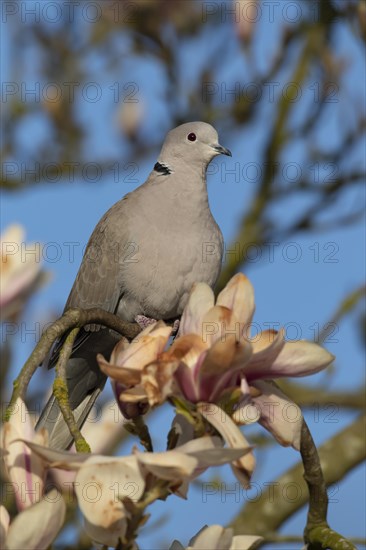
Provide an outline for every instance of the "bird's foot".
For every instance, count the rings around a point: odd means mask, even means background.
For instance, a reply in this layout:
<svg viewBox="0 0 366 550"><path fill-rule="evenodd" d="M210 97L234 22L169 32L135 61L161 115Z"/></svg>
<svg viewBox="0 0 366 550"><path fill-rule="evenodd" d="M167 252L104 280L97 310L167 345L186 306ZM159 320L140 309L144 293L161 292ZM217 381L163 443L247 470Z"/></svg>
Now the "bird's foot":
<svg viewBox="0 0 366 550"><path fill-rule="evenodd" d="M153 324L157 323L157 320L148 317L144 315L136 315L135 318L135 322L139 325L141 329L144 329L149 326Z"/></svg>
<svg viewBox="0 0 366 550"><path fill-rule="evenodd" d="M158 321L156 320L148 317L144 315L136 315L134 319L136 323L140 326L141 329L145 329L146 327L156 323ZM180 325L180 321L181 320L177 319L173 322L172 327L172 334L176 334L178 331Z"/></svg>

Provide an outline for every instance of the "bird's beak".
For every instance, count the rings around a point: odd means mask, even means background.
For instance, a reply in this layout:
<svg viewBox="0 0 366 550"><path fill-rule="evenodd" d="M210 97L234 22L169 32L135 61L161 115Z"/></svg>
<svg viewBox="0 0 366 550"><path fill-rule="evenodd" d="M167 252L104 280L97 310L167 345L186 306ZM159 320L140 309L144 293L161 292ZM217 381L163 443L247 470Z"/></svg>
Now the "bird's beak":
<svg viewBox="0 0 366 550"><path fill-rule="evenodd" d="M224 147L219 144L214 144L210 146L219 154L223 154L228 156L232 156L232 154L230 150Z"/></svg>

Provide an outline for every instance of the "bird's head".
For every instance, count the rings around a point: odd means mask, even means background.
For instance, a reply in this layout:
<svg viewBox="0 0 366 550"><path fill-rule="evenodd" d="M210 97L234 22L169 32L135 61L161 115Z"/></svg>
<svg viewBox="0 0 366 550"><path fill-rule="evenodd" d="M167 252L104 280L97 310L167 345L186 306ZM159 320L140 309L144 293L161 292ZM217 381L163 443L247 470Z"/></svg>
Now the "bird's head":
<svg viewBox="0 0 366 550"><path fill-rule="evenodd" d="M215 156L222 154L231 156L231 152L219 143L217 131L209 124L204 122L189 122L181 125L171 130L167 135L163 145L161 153L158 161L170 167L175 172L177 162L182 162L189 165L200 166L204 165L206 167Z"/></svg>

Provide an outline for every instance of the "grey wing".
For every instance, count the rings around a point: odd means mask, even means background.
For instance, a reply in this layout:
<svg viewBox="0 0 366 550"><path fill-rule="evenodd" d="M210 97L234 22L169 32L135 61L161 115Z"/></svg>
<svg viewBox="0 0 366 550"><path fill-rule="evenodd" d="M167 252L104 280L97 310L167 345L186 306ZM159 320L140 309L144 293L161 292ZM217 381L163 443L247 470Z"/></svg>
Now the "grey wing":
<svg viewBox="0 0 366 550"><path fill-rule="evenodd" d="M64 309L77 308L87 309L100 308L111 313L115 313L122 291L120 278L120 258L126 245L127 237L122 213L126 197L114 205L103 217L97 225L92 234L87 245L83 260ZM88 330L97 330L101 327L93 325Z"/></svg>
<svg viewBox="0 0 366 550"><path fill-rule="evenodd" d="M90 237L83 260L64 310L74 307L88 309L97 307L115 313L122 291L120 277L120 252L126 245L125 221L123 214L124 206L120 200L103 216ZM83 425L96 399L104 387L106 377L100 370L95 356L99 352L106 356L110 354L118 339L115 334L99 325L90 325L80 330L74 344L72 354L66 366L66 375L70 404L79 428ZM50 445L60 449L68 449L73 439L66 425L55 397L52 394L36 425L36 429L46 428L49 434ZM46 363L49 369L54 366L66 335L56 342Z"/></svg>
<svg viewBox="0 0 366 550"><path fill-rule="evenodd" d="M71 308L79 308L83 309L100 308L111 313L115 313L123 290L121 286L120 267L120 259L127 242L127 233L124 229L125 220L123 215L124 203L128 196L127 194L123 199L115 204L101 219L95 228L88 242L82 262L65 306L64 312ZM101 325L91 324L81 329L73 345L73 351L77 350L88 338L91 332L95 332L101 330ZM52 368L57 361L59 352L64 342L65 336L56 341L46 362L48 368Z"/></svg>

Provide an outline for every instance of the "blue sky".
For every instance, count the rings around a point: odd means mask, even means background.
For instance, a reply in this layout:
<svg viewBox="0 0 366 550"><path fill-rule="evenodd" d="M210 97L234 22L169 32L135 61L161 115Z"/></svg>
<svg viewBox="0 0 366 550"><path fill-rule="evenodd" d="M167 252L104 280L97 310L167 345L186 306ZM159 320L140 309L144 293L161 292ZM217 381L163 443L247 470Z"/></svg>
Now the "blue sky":
<svg viewBox="0 0 366 550"><path fill-rule="evenodd" d="M13 222L20 222L27 229L27 240L45 243L45 269L52 273L52 280L30 302L24 319L29 329L61 312L78 269L82 249L99 218L119 198L145 180L156 159L165 133L169 128L169 116L164 101L165 76L161 67L153 58L129 54L129 36L117 35L113 40L120 53L123 71L119 77L120 83L132 82L138 85L138 96L144 107L144 119L141 131L146 139L157 145L153 155L137 162L129 156L129 145L120 136L117 122L118 106L113 100L112 88L117 78L105 66L104 59L93 51L85 55L91 81L97 82L102 91L102 99L95 104L79 97L76 106L78 116L88 133L84 153L87 162L96 162L104 158L120 158L121 180L116 182L111 168L96 182L85 180L66 181L53 185L47 182L16 193L3 192L1 202L1 229ZM256 312L254 320L264 329L268 323L279 323L287 328L287 337L312 339L315 331L322 328L336 310L340 301L364 279L364 221L348 227L338 228L327 233L295 237L280 243L268 243L259 260L249 262L245 270L254 285L256 296ZM218 157L209 169L208 188L211 207L228 247L236 233L238 221L249 204L256 182L251 170L252 163L260 162L260 148L266 136L271 109L269 102L265 102L259 118L232 132L226 121L218 121L217 125L223 145L231 149L233 158ZM141 534L138 544L146 550L176 538L184 542L205 524L230 522L239 504L229 494L223 503L222 494L203 503L201 489L192 488L188 502L171 497L168 505L160 502L152 508L151 522L168 513L168 524ZM325 345L337 357L335 374L321 373L306 381L331 389L357 389L364 382L364 356L352 316L342 323L334 339ZM365 491L365 469L358 466L334 491L335 502L330 505L329 520L332 526L346 535L364 535ZM365 69L359 46L350 29L338 26L336 52L348 62L342 93L354 97L354 105L362 105L365 90L363 78ZM241 86L250 81L251 69L240 49L229 23L223 24L216 42L225 45L225 66L217 76L220 91L230 89L240 80ZM213 31L208 24L202 37L182 42L179 68L182 85L189 86L207 61L204 50L210 43ZM329 104L321 131L314 139L327 149L337 146L345 123L352 125L353 113L343 109L346 98L339 94L337 103ZM283 20L279 15L275 22L261 21L254 42L255 63L264 71L276 45ZM259 465L254 481L260 484L273 480L299 457L295 451L274 447ZM35 144L49 138L49 126L45 117L35 113L19 128L18 139L25 158L30 157ZM334 422L330 422L324 409L317 419L313 410L306 415L317 445L322 443L353 419L353 413L337 411ZM284 161L288 170L286 184L289 188L298 168L304 173L311 169L304 156L303 144L296 142L289 145ZM308 197L289 197L272 210L272 219L280 227L305 207ZM2 27L3 80L18 81L13 69L14 44L11 27ZM151 429L158 447L163 448L172 412L165 406L154 418ZM18 333L14 341L14 374L32 350L34 337ZM349 212L363 197L351 189L341 204L334 205L333 215ZM311 101L316 75L310 75L309 84L294 112L294 125L302 119L302 102ZM301 534L306 515L303 510L290 519L281 532ZM28 69L21 80L37 80L37 51L29 51ZM364 150L361 146L347 162L347 168L365 165ZM235 480L228 468L219 471L228 487L234 487ZM136 163L135 182L128 177L131 162ZM75 259L70 259L70 242L75 243ZM284 74L277 90L282 90L288 76ZM320 173L324 178L328 173L323 166ZM230 100L217 95L217 102ZM229 170L237 170L239 178ZM210 479L212 471L203 478Z"/></svg>

